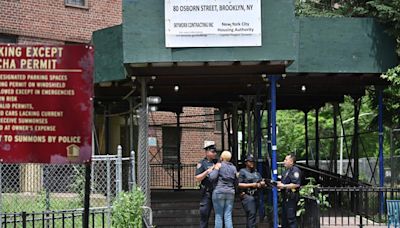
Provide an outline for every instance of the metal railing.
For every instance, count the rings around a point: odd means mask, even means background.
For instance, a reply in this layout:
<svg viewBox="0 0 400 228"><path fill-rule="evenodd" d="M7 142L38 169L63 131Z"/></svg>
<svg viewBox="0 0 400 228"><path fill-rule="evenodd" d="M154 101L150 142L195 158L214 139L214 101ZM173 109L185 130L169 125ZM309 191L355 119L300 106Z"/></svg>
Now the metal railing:
<svg viewBox="0 0 400 228"><path fill-rule="evenodd" d="M8 213L2 214L2 223L1 227L20 227L24 228L29 227L43 227L52 228L67 227L69 228L82 227L82 223L83 209L75 209L73 210L47 211L39 212L33 212L29 213L25 212L17 213ZM102 227L107 227L106 222L106 215L108 212L108 208L103 207L101 208L91 208L90 211L89 227L95 228Z"/></svg>
<svg viewBox="0 0 400 228"><path fill-rule="evenodd" d="M300 227L305 228L320 228L320 206L318 200L314 198L308 197L303 197L305 204L304 202L305 208L304 213L300 218Z"/></svg>
<svg viewBox="0 0 400 228"><path fill-rule="evenodd" d="M304 165L297 164L297 166L301 169L303 173L301 174L305 177L313 177L320 185L325 187L334 186L336 187L341 186L351 186L355 187L362 186L369 186L371 185L361 182L357 182L352 179L352 178L345 176L340 175L335 173L324 170L318 169Z"/></svg>
<svg viewBox="0 0 400 228"><path fill-rule="evenodd" d="M196 182L194 177L196 169L196 164L180 164L180 166L177 164L151 164L151 189L172 189L176 190L181 189L195 189L200 185ZM177 173L180 172L180 175ZM180 179L177 178L180 177Z"/></svg>
<svg viewBox="0 0 400 228"><path fill-rule="evenodd" d="M400 189L390 188L368 187L325 187L316 189L316 194L321 193L327 196L331 207L324 211L321 211L321 225L350 226L357 226L362 227L367 225L370 226L381 226L387 222L386 204L386 200L393 199L400 199Z"/></svg>
<svg viewBox="0 0 400 228"><path fill-rule="evenodd" d="M143 223L146 228L151 228L155 227L153 225L153 211L151 207L143 206L142 207L144 216L146 214L150 215L148 220L143 217Z"/></svg>

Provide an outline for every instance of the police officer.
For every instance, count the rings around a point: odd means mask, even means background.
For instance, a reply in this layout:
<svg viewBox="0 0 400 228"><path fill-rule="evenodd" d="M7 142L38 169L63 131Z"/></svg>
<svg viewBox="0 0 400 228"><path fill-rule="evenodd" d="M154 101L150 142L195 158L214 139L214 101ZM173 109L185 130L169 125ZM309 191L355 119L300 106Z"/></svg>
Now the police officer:
<svg viewBox="0 0 400 228"><path fill-rule="evenodd" d="M243 208L245 211L247 219L246 228L252 228L256 227L256 221L257 211L259 207L258 192L259 189L266 187L265 181L262 178L259 172L256 171L255 166L255 160L252 155L248 155L245 160L246 167L241 169L239 172L239 182L238 186L241 200Z"/></svg>
<svg viewBox="0 0 400 228"><path fill-rule="evenodd" d="M282 217L282 222L283 228L297 228L296 214L298 199L299 201L299 190L301 182L301 172L299 168L295 166L296 158L294 154L290 154L285 157L284 164L286 169L282 176L282 181L277 183L277 187L283 192Z"/></svg>
<svg viewBox="0 0 400 228"><path fill-rule="evenodd" d="M217 163L216 156L216 147L214 141L205 141L204 146L205 154L205 158L199 161L197 165L196 173L195 177L198 182L201 182L200 188L201 192L200 207L200 228L207 228L208 226L209 219L213 205L212 202L212 192L215 186L216 181L212 181L209 177L209 175L214 168L216 161Z"/></svg>

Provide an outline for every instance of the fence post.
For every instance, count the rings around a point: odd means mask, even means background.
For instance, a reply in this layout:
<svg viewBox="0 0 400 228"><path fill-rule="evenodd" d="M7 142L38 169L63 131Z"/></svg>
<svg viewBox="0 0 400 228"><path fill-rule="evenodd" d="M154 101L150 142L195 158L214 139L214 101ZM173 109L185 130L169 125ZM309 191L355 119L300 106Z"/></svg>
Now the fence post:
<svg viewBox="0 0 400 228"><path fill-rule="evenodd" d="M122 193L122 146L120 145L118 145L117 150L116 171L116 195L118 195L121 191Z"/></svg>
<svg viewBox="0 0 400 228"><path fill-rule="evenodd" d="M47 165L43 166L45 170L44 173L43 182L45 190L45 203L46 211L50 211L50 198L49 181L48 179L49 175L49 166L45 166ZM47 216L48 214L46 212L46 227L49 227L49 220L47 220Z"/></svg>
<svg viewBox="0 0 400 228"><path fill-rule="evenodd" d="M312 214L315 214L314 224L316 228L319 228L320 226L320 205L318 200L313 201L315 202L315 208L314 206L315 213Z"/></svg>
<svg viewBox="0 0 400 228"><path fill-rule="evenodd" d="M87 161L85 165L85 177L84 196L84 208L82 220L82 227L85 228L89 228L89 221L90 215L89 217L90 211L90 196L91 188L90 190L91 182L90 184L91 178L91 166L90 162ZM53 213L53 225L54 223L54 211Z"/></svg>
<svg viewBox="0 0 400 228"><path fill-rule="evenodd" d="M26 217L27 215L25 211L23 211L21 215L22 219L22 228L26 228L26 221L27 223Z"/></svg>
<svg viewBox="0 0 400 228"><path fill-rule="evenodd" d="M134 190L136 186L136 175L135 158L135 153L132 149L130 156L131 157L130 162L131 178L131 182L130 184L131 190Z"/></svg>
<svg viewBox="0 0 400 228"><path fill-rule="evenodd" d="M359 196L357 197L358 203L358 210L360 218L360 223L359 227L362 228L363 228L363 222L362 217L363 219L362 213L363 215L363 210L362 203L363 205L362 195L362 191L363 191L362 187L359 187L358 192Z"/></svg>
<svg viewBox="0 0 400 228"><path fill-rule="evenodd" d="M109 156L108 155L106 160L107 178L106 190L108 192L106 193L107 199L106 197L107 203L107 227L110 228L111 226L111 190L111 161Z"/></svg>

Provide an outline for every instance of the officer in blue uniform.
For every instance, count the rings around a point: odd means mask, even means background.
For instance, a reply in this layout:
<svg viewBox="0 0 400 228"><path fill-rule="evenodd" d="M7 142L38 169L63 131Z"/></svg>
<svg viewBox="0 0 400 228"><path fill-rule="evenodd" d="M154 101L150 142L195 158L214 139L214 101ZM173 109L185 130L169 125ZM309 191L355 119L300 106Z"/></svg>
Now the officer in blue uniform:
<svg viewBox="0 0 400 228"><path fill-rule="evenodd" d="M246 228L252 228L256 227L256 223L257 211L259 207L259 201L258 199L259 189L266 187L265 181L262 178L259 172L256 171L255 166L255 160L252 155L248 155L245 160L246 167L241 169L239 172L239 183L238 187L243 208L245 211L247 219Z"/></svg>
<svg viewBox="0 0 400 228"><path fill-rule="evenodd" d="M209 178L209 175L214 168L216 161L217 163L216 156L216 147L214 141L205 141L204 146L205 153L205 157L197 164L195 177L198 182L201 182L200 187L201 194L200 205L200 228L207 228L211 211L213 207L212 200L212 192L214 188L216 183Z"/></svg>
<svg viewBox="0 0 400 228"><path fill-rule="evenodd" d="M301 183L301 172L299 168L295 166L296 158L294 154L290 154L285 157L284 164L286 169L282 176L282 181L277 183L277 187L280 189L283 194L282 215L282 222L283 228L297 228L296 213L297 208L297 204L299 200L299 190Z"/></svg>

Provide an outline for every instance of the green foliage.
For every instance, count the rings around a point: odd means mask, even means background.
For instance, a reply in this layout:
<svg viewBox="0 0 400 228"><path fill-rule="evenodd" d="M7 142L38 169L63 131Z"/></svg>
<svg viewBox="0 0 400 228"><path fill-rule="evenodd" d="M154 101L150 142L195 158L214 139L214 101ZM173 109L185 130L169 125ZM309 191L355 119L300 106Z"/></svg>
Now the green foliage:
<svg viewBox="0 0 400 228"><path fill-rule="evenodd" d="M336 16L359 17L373 17L387 26L387 31L397 40L397 53L400 57L400 0L295 0L296 6L296 16L307 16L330 17ZM383 92L384 114L384 125L390 128L400 128L400 64L398 66L388 70L387 72L382 75L382 78L388 81L389 85ZM363 106L360 113L373 112L376 114L377 107L376 90L369 89L367 100L363 101ZM373 126L377 126L377 117L370 121L369 129L376 130ZM342 107L344 112L352 109L347 107L346 101ZM367 112L365 105L369 105ZM343 119L347 119L345 112ZM368 129L367 125L365 128L361 127L361 129ZM372 144L367 139L366 141ZM369 145L374 147L374 145Z"/></svg>
<svg viewBox="0 0 400 228"><path fill-rule="evenodd" d="M381 77L389 81L394 85L400 85L400 65L396 67L389 70L388 71L387 73L382 75Z"/></svg>
<svg viewBox="0 0 400 228"><path fill-rule="evenodd" d="M73 166L74 169L76 173L74 182L71 183L69 187L74 191L72 192L78 193L79 195L79 199L80 207L82 207L84 203L84 193L85 175L85 168L83 167L79 167Z"/></svg>
<svg viewBox="0 0 400 228"><path fill-rule="evenodd" d="M295 152L298 154L304 155L305 142L304 137L305 132L304 125L304 113L293 110L289 110L287 111L281 111L277 112L278 134L278 141L284 143L280 143L280 149L282 156L289 152ZM278 159L283 160L283 156Z"/></svg>
<svg viewBox="0 0 400 228"><path fill-rule="evenodd" d="M391 69L380 77L388 81L391 85L383 91L383 96L385 107L384 106L386 116L385 120L385 124L393 128L400 127L400 114L399 116L400 110L400 65Z"/></svg>
<svg viewBox="0 0 400 228"><path fill-rule="evenodd" d="M279 161L283 160L285 154L289 152L295 152L299 160L305 159L305 139L304 112L295 110L278 110L277 117L278 132L277 137L279 148ZM364 96L361 103L359 120L360 144L360 157L375 157L378 150L377 124L375 121L377 114L377 109L373 104L371 98L375 99L374 95L369 96ZM330 160L330 155L334 147L334 142L333 138L334 134L333 107L330 103L319 109L319 124L320 146L320 160ZM346 96L344 102L340 104L340 111L344 125L344 132L347 137L344 140L343 146L344 148L344 159L348 158L346 145L350 152L352 140L352 136L354 129L354 123L353 119L354 113L354 109L353 98ZM315 150L315 111L311 110L308 114L308 126L309 148L310 154L313 154ZM338 116L337 121L337 134L340 138L341 129L340 119ZM388 144L385 147L385 154L390 153ZM339 137L337 147L339 151L340 139ZM313 155L310 155L309 159L314 159ZM384 143L388 143L387 139ZM376 132L368 133L372 131Z"/></svg>
<svg viewBox="0 0 400 228"><path fill-rule="evenodd" d="M116 200L113 205L112 216L113 227L118 228L135 228L142 227L142 207L144 204L144 195L141 190L138 188L130 192L121 192L118 196Z"/></svg>
<svg viewBox="0 0 400 228"><path fill-rule="evenodd" d="M368 9L368 15L375 17L379 20L387 25L389 32L395 36L397 40L397 51L400 55L400 1L396 0L372 0L365 3L365 8Z"/></svg>
<svg viewBox="0 0 400 228"><path fill-rule="evenodd" d="M389 33L395 37L397 41L397 54L400 55L400 0L374 0L372 1L367 1L366 7L369 11L369 15L373 16L377 18L383 23L387 25ZM400 65L391 69L381 76L385 79L390 83L390 86L385 89L383 94L384 100L385 108L384 112L385 124L393 128L400 127L400 119L399 115L400 111Z"/></svg>
<svg viewBox="0 0 400 228"><path fill-rule="evenodd" d="M302 0L297 0L295 1L296 9L296 15L299 16L321 17L339 17L343 15L339 12L338 12L331 6L330 1L322 1Z"/></svg>
<svg viewBox="0 0 400 228"><path fill-rule="evenodd" d="M314 178L310 177L311 178L306 178L309 182L308 184L301 187L300 192L300 199L298 203L298 209L296 213L296 216L301 216L305 211L305 197L315 199L319 203L320 207L321 210L325 210L331 206L327 198L327 194L317 193L316 194L315 189L319 187L318 183L317 185Z"/></svg>

